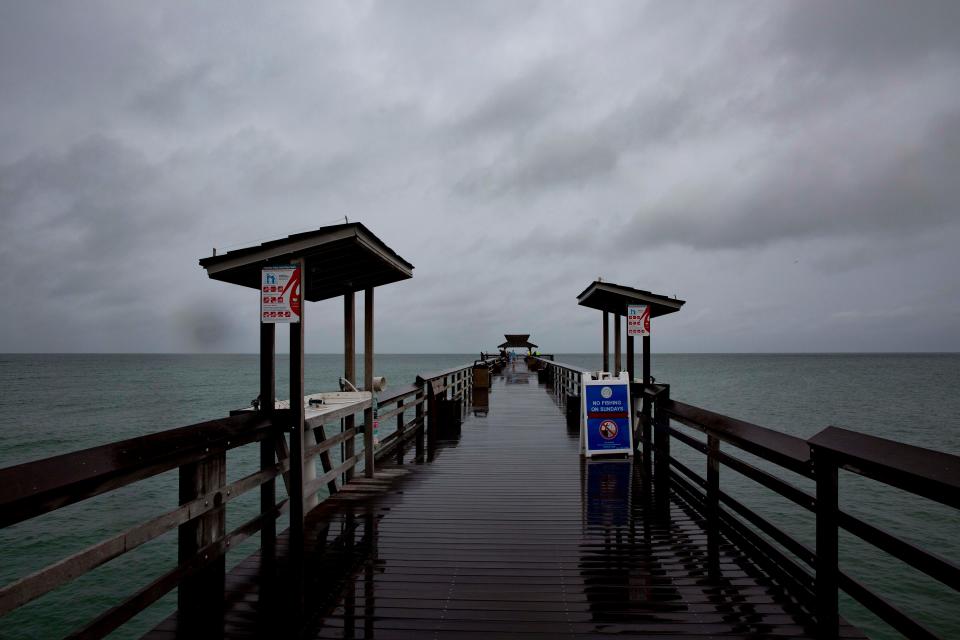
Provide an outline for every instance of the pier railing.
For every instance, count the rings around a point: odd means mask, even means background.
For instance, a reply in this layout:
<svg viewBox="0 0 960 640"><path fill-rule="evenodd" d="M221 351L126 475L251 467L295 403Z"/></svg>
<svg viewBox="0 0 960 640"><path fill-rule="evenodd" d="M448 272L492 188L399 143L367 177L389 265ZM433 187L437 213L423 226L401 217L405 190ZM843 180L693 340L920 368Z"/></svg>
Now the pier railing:
<svg viewBox="0 0 960 640"><path fill-rule="evenodd" d="M834 637L838 631L838 589L843 591L905 636L912 638L937 638L936 634L874 590L848 574L838 563L838 531L842 529L952 588L960 591L960 569L956 564L838 508L838 470L842 469L960 509L960 457L833 427L826 428L808 441L669 399L669 390L657 396L654 403L656 440L654 448L656 482L671 482L698 496L708 517L721 517L770 558L812 603L817 615L820 637ZM815 515L816 543L813 549L720 489L720 466L727 467L773 491ZM720 449L721 443L755 456L779 468L815 482L815 495L784 479L785 473L772 473ZM706 455L706 478L679 461L669 450L672 438ZM698 439L673 427L673 421L702 432L707 438Z"/></svg>
<svg viewBox="0 0 960 640"><path fill-rule="evenodd" d="M849 573L839 563L838 540L841 529L960 593L960 569L956 562L922 548L841 509L838 504L839 469L960 510L960 457L830 426L807 440L671 399L669 385L634 385L634 393L639 395L637 449L643 453L643 470L653 480L657 501L668 510L670 491L680 491L701 507L710 535L716 535L722 522L725 532L768 559L768 567L816 614L819 638L836 637L839 630L838 595L841 590L908 638L938 638L932 630ZM722 489L719 478L723 466L778 494L811 514L816 525L814 549ZM579 377L585 369L539 359L536 366L546 368L548 381L569 409L574 405L579 416ZM698 473L671 451L674 440L704 455L704 474ZM763 461L768 470L734 453L738 451ZM813 494L796 484L801 477L816 487ZM692 434L675 425L693 429Z"/></svg>
<svg viewBox="0 0 960 640"><path fill-rule="evenodd" d="M0 588L0 617L171 531L177 529L177 564L113 607L79 627L71 637L98 638L109 634L177 587L180 620L196 621L198 630L222 611L226 553L259 531L264 556L275 553L277 518L289 509L290 495L303 495L306 506L336 492L364 462L354 442L373 448L377 462L396 453L400 458L409 439L416 438L416 459L424 459L424 438L431 449L442 403L464 402L472 388L475 363L422 375L412 384L391 388L378 395L380 424L388 431L391 418L396 426L375 445L363 423L353 427L353 418L371 406L370 398L305 421L304 458L311 467L319 459L323 473L304 475L304 487L291 491L289 465L290 409L242 412L229 417L165 431L0 469L0 529L177 469L179 491L174 508L101 541ZM227 452L251 445L260 446L259 470L227 483ZM230 531L226 531L226 504L259 488L260 503L257 515ZM340 421L340 432L327 438L325 426ZM286 495L277 499L276 479L282 479ZM330 452L340 446L340 462L335 466Z"/></svg>

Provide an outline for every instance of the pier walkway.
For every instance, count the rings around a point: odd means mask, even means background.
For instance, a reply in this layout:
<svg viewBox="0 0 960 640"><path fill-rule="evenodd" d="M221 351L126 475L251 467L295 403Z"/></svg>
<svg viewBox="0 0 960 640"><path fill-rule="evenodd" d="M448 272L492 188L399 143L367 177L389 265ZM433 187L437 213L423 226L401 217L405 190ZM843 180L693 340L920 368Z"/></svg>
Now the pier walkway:
<svg viewBox="0 0 960 640"><path fill-rule="evenodd" d="M654 508L655 496L636 465L628 461L584 462L579 454L577 427L568 427L554 394L519 359L494 378L488 414L466 417L458 436L441 438L431 462L381 467L375 480L355 480L308 515L304 628L316 638L539 638L633 636L649 638L740 637L814 637L812 612L792 596L789 589L729 538L722 527L709 528L703 516L677 492L670 492L668 513ZM224 637L246 637L275 633L287 624L286 589L278 589L275 603L266 594L258 554L228 573ZM173 637L177 628L175 615L149 636L154 638ZM861 637L846 626L843 635Z"/></svg>

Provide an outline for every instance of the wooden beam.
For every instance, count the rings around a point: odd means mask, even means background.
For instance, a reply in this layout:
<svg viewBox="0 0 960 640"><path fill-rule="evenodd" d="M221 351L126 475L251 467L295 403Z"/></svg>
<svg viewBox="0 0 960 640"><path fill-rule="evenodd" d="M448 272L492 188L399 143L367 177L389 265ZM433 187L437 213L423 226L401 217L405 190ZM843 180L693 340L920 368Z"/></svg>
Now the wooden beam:
<svg viewBox="0 0 960 640"><path fill-rule="evenodd" d="M602 355L603 353L602 371L609 371L609 313L605 311L603 313L603 325L602 330L603 342Z"/></svg>
<svg viewBox="0 0 960 640"><path fill-rule="evenodd" d="M614 376L619 375L622 367L621 352L622 352L621 345L621 314L614 314Z"/></svg>
<svg viewBox="0 0 960 640"><path fill-rule="evenodd" d="M650 342L650 336L648 335L642 337L642 375L644 384L652 384L651 376L650 351L651 351Z"/></svg>
<svg viewBox="0 0 960 640"><path fill-rule="evenodd" d="M273 417L275 403L275 324L260 322L260 412L266 416ZM260 536L263 558L272 560L275 554L276 540L276 522L272 519L265 522ZM276 499L276 482L272 479L262 484L260 490L260 513L264 514L274 510ZM274 465L275 457L275 443L270 439L260 441L260 470L266 469Z"/></svg>
<svg viewBox="0 0 960 640"><path fill-rule="evenodd" d="M222 626L222 618L225 578L225 556L220 556L196 573L183 580L178 587L178 614L180 622L191 635L205 636ZM186 465L180 468L179 481L179 501L181 505L189 503L204 495L214 494L226 484L226 451L213 454L203 461ZM178 561L182 566L202 549L225 537L225 506L222 504L202 515L179 526L178 533Z"/></svg>
<svg viewBox="0 0 960 640"><path fill-rule="evenodd" d="M355 358L355 295L352 291L343 295L344 303L344 378L352 384L356 385ZM342 459L352 458L355 454L355 441L351 438L344 445ZM353 415L348 415L343 422L343 431L349 431L355 427L355 419ZM348 481L354 476L354 468L350 467L346 472L344 478Z"/></svg>
<svg viewBox="0 0 960 640"><path fill-rule="evenodd" d="M304 508L303 496L304 482L304 396L304 344L305 302L301 294L300 315L300 322L290 324L290 354L289 359L290 397L290 488L290 541L292 549L302 548L303 540ZM304 260L297 261L301 269L301 292L305 290L305 277Z"/></svg>
<svg viewBox="0 0 960 640"><path fill-rule="evenodd" d="M367 288L364 294L365 311L364 316L364 389L373 392L374 363L374 288ZM371 479L374 475L374 424L373 411L372 407L365 410L364 417L365 476Z"/></svg>

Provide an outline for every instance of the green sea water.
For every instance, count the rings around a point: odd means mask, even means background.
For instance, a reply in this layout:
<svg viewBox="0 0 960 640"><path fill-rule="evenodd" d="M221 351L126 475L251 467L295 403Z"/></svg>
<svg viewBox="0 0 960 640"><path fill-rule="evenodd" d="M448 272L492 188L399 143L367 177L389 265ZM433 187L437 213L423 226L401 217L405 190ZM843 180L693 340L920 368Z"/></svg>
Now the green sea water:
<svg viewBox="0 0 960 640"><path fill-rule="evenodd" d="M658 382L669 382L674 398L805 438L831 424L960 455L960 354L687 355L654 354L652 368ZM229 410L248 405L258 389L258 360L256 355L0 355L0 467L224 416ZM0 584L4 584L176 506L176 472L171 472L0 531ZM175 533L171 532L0 619L0 638L48 638L66 634L176 565ZM851 513L960 563L960 517L955 511L843 472L841 476L841 505ZM845 535L841 540L842 567L945 636L960 638L960 597L921 574ZM801 540L813 545L813 518L798 507L724 468L721 475L723 488ZM417 374L471 362L477 354L378 355L375 372L395 384L411 383ZM307 391L333 390L342 367L341 356L320 354L306 356ZM125 626L115 637L137 637L167 615L176 604L172 593ZM845 600L843 613L877 639L899 637L865 611ZM229 452L228 482L256 470L258 454L256 446ZM228 530L255 515L257 494L253 491L228 507ZM589 368L599 367L599 355L557 354L557 360ZM676 444L674 451L694 468L704 470L703 457ZM257 548L256 536L230 553L228 565L234 564ZM285 397L287 359L278 358L278 397ZM778 470L778 474L811 491L811 483ZM744 453L738 456L769 468Z"/></svg>

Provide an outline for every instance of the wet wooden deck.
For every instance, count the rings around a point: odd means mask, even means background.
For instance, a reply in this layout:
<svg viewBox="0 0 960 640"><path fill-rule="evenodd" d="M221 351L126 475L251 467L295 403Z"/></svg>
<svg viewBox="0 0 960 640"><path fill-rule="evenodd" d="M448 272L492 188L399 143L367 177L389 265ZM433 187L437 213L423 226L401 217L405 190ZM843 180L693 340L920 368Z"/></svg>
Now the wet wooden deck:
<svg viewBox="0 0 960 640"><path fill-rule="evenodd" d="M441 442L431 462L382 468L375 480L357 480L308 516L308 545L301 565L305 575L304 618L296 625L315 638L540 638L629 636L651 638L789 638L814 637L813 618L806 603L721 528L710 528L696 507L676 493L669 495L669 509L655 509L656 497L637 466L629 462L581 462L577 430L568 426L551 392L520 361L495 377L487 415L467 415L460 433ZM228 574L224 636L239 637L290 635L289 622L289 565L281 558L279 586L267 580L256 554ZM176 636L175 614L149 636L159 638ZM286 537L280 536L279 555L286 559ZM849 628L844 635L863 637Z"/></svg>

